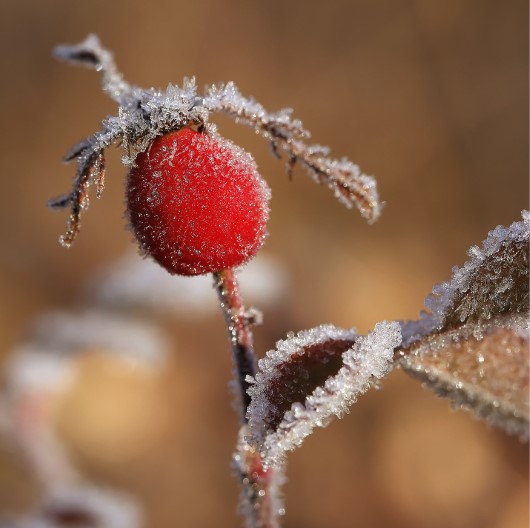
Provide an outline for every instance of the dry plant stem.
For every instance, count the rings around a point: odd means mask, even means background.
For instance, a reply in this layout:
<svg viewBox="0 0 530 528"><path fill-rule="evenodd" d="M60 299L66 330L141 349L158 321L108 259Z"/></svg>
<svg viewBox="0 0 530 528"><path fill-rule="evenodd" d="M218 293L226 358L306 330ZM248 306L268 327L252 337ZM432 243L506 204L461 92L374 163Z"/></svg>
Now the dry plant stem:
<svg viewBox="0 0 530 528"><path fill-rule="evenodd" d="M275 528L279 526L277 519L278 513L273 505L275 501L274 495L276 491L271 489L272 481L275 477L273 468L264 469L259 452L244 440L247 435L246 412L250 399L247 390L250 384L246 381L247 376L254 376L257 371L257 360L253 345L253 338L250 319L239 291L239 287L235 272L231 269L224 269L213 274L216 288L224 315L234 358L236 378L240 392L241 414L241 426L237 450L234 456L234 462L241 482L244 503L242 509L247 518L247 526L254 528Z"/></svg>

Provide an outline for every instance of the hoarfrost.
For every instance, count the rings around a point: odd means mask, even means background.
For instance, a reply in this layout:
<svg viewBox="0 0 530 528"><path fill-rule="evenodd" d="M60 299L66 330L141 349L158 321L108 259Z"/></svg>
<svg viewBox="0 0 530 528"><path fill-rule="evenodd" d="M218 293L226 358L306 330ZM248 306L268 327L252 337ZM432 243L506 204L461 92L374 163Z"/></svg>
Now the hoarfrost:
<svg viewBox="0 0 530 528"><path fill-rule="evenodd" d="M381 210L375 180L361 172L359 168L345 158L339 160L328 158L329 150L319 145L306 145L303 140L309 137L301 122L291 117L291 108L269 113L256 101L243 97L232 82L206 87L204 96L197 95L195 80L185 78L182 88L169 84L166 90L144 89L128 84L116 67L112 54L102 46L96 36L90 35L86 40L76 45L58 47L55 51L57 57L76 65L81 65L102 72L102 88L119 106L117 115L105 119L100 130L77 145L67 154L66 161L76 160L77 168L71 192L48 202L50 207L58 209L70 207L66 234L59 239L65 248L71 245L79 232L81 215L89 206L89 187L96 185L96 197L100 196L104 188L105 170L104 151L112 145L121 145L123 153L123 164L132 166L138 154L146 150L156 137L187 126L196 126L207 134L217 135L216 127L208 122L211 112L221 112L250 127L270 142L273 152L280 158L280 150L286 154L287 170L290 175L295 163L301 163L316 182L327 185L341 202L350 207L356 205L364 218L370 223L377 219Z"/></svg>
<svg viewBox="0 0 530 528"><path fill-rule="evenodd" d="M474 246L468 252L470 259L460 268L455 267L450 281L435 286L424 303L429 312L423 312L419 321L405 322L402 327L404 348L423 336L434 332L456 327L466 322L475 322L486 321L498 314L516 312L527 312L529 291L528 280L528 246L530 223L528 211L522 211L523 220L515 222L509 227L498 226L489 233L481 248Z"/></svg>
<svg viewBox="0 0 530 528"><path fill-rule="evenodd" d="M299 446L315 427L325 427L335 415L340 417L348 411L349 406L377 380L381 378L390 370L394 350L401 342L399 323L380 322L368 336L358 336L354 330L343 330L330 325L323 325L278 342L277 348L269 352L259 363L259 370L249 391L252 400L247 414L250 430L250 441L257 444L266 466L281 466L287 452Z"/></svg>
<svg viewBox="0 0 530 528"><path fill-rule="evenodd" d="M441 396L450 398L454 406L470 410L493 425L526 439L529 434L529 358L528 354L529 336L529 273L528 269L529 213L523 211L523 220L506 227L499 226L490 232L482 247L472 247L469 251L470 260L461 268L454 268L451 280L435 287L425 303L431 313L423 313L419 321L402 323L402 332L405 337L403 345L398 351L399 364L406 372L419 379Z"/></svg>

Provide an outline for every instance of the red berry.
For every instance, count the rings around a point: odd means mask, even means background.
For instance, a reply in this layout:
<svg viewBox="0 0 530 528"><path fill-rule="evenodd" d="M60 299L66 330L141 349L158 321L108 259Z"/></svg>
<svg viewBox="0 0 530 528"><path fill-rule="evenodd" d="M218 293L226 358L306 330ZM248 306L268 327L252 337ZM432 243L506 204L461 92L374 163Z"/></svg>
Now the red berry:
<svg viewBox="0 0 530 528"><path fill-rule="evenodd" d="M163 267L171 273L183 275L196 275L233 267L244 263L257 252L264 242L268 217L269 188L257 171L256 164L250 155L226 139L198 132L188 127L158 137L146 151L138 155L134 166L129 173L126 196L128 216L134 234L144 252L152 257Z"/></svg>

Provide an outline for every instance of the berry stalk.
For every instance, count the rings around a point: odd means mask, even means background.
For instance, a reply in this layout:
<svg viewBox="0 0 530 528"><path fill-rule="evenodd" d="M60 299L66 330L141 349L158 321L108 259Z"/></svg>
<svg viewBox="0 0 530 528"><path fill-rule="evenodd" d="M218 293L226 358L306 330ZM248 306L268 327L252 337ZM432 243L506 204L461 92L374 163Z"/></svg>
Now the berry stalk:
<svg viewBox="0 0 530 528"><path fill-rule="evenodd" d="M236 380L239 388L241 407L241 423L247 422L245 417L247 408L250 403L250 396L246 393L249 386L247 376L254 376L257 371L257 360L254 348L251 327L252 314L246 311L243 300L240 294L238 281L233 269L224 269L213 273L216 288L223 312L228 331L234 359Z"/></svg>

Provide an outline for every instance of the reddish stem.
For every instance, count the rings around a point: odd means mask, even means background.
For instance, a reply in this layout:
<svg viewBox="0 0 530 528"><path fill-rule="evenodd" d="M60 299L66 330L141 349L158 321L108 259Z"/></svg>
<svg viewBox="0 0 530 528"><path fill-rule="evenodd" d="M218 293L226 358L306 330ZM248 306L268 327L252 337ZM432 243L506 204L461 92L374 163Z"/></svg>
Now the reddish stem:
<svg viewBox="0 0 530 528"><path fill-rule="evenodd" d="M245 308L235 273L232 269L225 269L214 273L215 285L220 301L228 331L234 358L236 377L240 391L241 415L241 426L234 461L241 483L243 500L242 509L249 528L279 528L278 516L284 514L278 498L279 487L283 479L283 473L272 468L264 469L260 454L254 446L249 445L246 439L247 435L246 413L250 400L247 390L250 384L246 381L247 376L254 376L257 371L257 360L253 344L253 337L251 328L252 320Z"/></svg>
<svg viewBox="0 0 530 528"><path fill-rule="evenodd" d="M225 269L214 273L215 284L220 301L228 331L234 357L236 376L240 391L242 422L246 422L246 411L250 401L250 396L246 393L249 386L246 377L255 375L257 371L257 361L253 343L253 337L249 322L249 318L239 291L238 282L233 269Z"/></svg>

